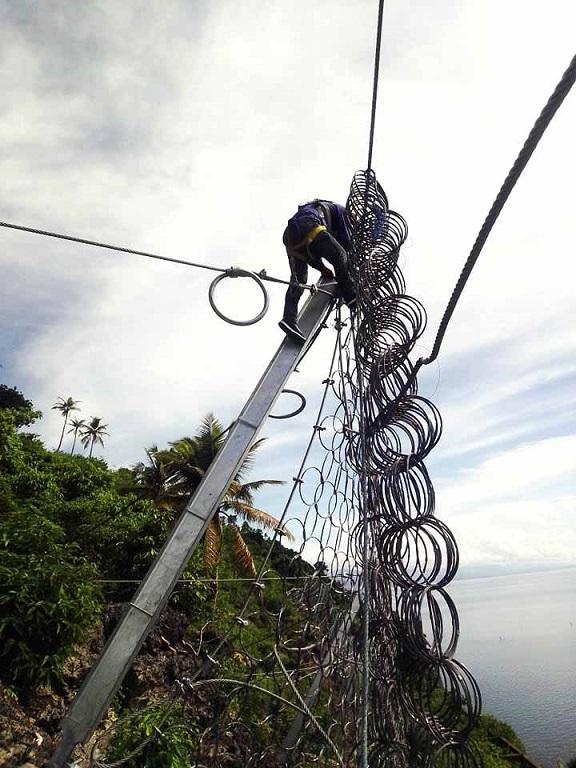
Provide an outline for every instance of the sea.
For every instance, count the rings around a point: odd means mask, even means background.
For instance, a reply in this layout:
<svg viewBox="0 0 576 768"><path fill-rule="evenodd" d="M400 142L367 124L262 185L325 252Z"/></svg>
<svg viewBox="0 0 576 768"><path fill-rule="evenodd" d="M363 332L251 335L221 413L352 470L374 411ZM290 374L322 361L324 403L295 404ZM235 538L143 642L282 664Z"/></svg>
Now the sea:
<svg viewBox="0 0 576 768"><path fill-rule="evenodd" d="M456 604L460 618L460 638L455 656L473 673L482 691L483 711L509 723L524 743L529 756L544 768L555 768L560 760L565 763L576 757L576 568L560 570L454 580L448 590Z"/></svg>

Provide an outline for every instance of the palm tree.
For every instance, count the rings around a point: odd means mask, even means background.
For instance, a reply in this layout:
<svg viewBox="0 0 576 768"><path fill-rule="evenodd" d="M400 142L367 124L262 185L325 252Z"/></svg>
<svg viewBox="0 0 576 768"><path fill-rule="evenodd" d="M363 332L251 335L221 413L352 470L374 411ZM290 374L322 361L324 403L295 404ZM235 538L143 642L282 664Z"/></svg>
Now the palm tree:
<svg viewBox="0 0 576 768"><path fill-rule="evenodd" d="M182 505L182 496L175 484L167 465L163 452L159 451L157 446L154 445L145 450L148 458L147 462L140 462L132 468L135 486L132 490L142 497L151 500L161 511L168 511L179 509Z"/></svg>
<svg viewBox="0 0 576 768"><path fill-rule="evenodd" d="M277 519L268 513L255 507L253 501L253 494L265 485L283 483L277 480L260 480L247 483L242 482L243 477L252 465L255 453L264 441L259 439L251 447L240 469L231 483L205 533L203 548L204 564L211 570L215 569L220 558L223 536L223 522L231 531L233 539L232 552L238 566L251 575L256 575L255 563L236 523L237 517L273 530L279 530L291 540L293 536ZM203 420L197 434L191 437L185 437L170 444L170 450L154 452L154 460L163 466L162 500L172 499L173 509L182 509L190 496L196 489L225 440L222 424L210 413ZM148 478L157 470L150 467ZM138 478L138 466L135 473Z"/></svg>
<svg viewBox="0 0 576 768"><path fill-rule="evenodd" d="M71 396L66 399L59 397L58 400L52 409L59 410L64 418L64 422L59 442L56 451L59 451L62 443L65 429L67 424L69 413L75 410L79 410L77 406L80 401L75 401Z"/></svg>
<svg viewBox="0 0 576 768"><path fill-rule="evenodd" d="M101 418L97 417L93 417L89 424L85 424L81 431L81 441L85 449L90 445L89 457L92 457L93 448L96 443L100 443L103 447L103 436L110 434L106 431L107 425L101 423Z"/></svg>
<svg viewBox="0 0 576 768"><path fill-rule="evenodd" d="M74 437L72 446L70 454L74 454L75 444L77 439L78 431L83 429L86 425L86 422L82 419L76 418L72 418L70 421L71 428L68 430L68 434L73 433Z"/></svg>
<svg viewBox="0 0 576 768"><path fill-rule="evenodd" d="M222 543L221 537L222 529L220 518L224 515L233 537L232 551L236 563L251 576L256 576L256 569L252 556L236 522L237 516L251 523L255 523L269 530L278 530L290 540L294 539L293 535L282 525L278 519L266 512L255 507L253 501L253 493L264 485L271 484L282 484L284 481L272 480L260 480L242 484L236 478L230 485L207 529L204 546L204 561L208 568L214 568L218 561ZM208 543L208 532L212 530L217 535L212 537L212 541Z"/></svg>

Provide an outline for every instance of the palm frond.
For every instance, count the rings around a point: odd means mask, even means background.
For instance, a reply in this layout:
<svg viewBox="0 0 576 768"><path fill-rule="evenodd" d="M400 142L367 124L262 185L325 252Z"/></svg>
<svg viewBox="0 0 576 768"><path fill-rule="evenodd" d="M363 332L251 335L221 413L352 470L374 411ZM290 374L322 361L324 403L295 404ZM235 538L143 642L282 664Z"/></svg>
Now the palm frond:
<svg viewBox="0 0 576 768"><path fill-rule="evenodd" d="M256 492L264 486L269 484L278 485L283 484L283 481L275 480L258 480L243 484L237 479L231 482L226 494L226 498L233 498L246 503L246 504L253 505L254 501L254 493Z"/></svg>
<svg viewBox="0 0 576 768"><path fill-rule="evenodd" d="M251 445L245 458L244 459L242 464L235 477L236 480L241 481L251 469L255 460L255 454L260 447L265 442L266 438L260 438Z"/></svg>
<svg viewBox="0 0 576 768"><path fill-rule="evenodd" d="M241 488L252 492L260 490L263 486L268 485L284 485L286 481L278 480L272 480L264 479L262 480L253 481L243 484L242 484Z"/></svg>
<svg viewBox="0 0 576 768"><path fill-rule="evenodd" d="M91 443L92 445L90 453L91 454L93 446L98 443L103 444L103 437L110 435L105 429L109 426L106 424L102 424L102 419L99 417L92 417L91 421L87 425L86 423L80 428L81 442L85 448Z"/></svg>
<svg viewBox="0 0 576 768"><path fill-rule="evenodd" d="M222 542L222 528L220 518L217 513L209 523L204 537L203 552L203 562L207 569L213 570L216 566L220 557Z"/></svg>
<svg viewBox="0 0 576 768"><path fill-rule="evenodd" d="M76 419L74 418L69 420L70 428L67 432L69 434L73 433L77 433L79 429L83 428L87 423L82 419Z"/></svg>
<svg viewBox="0 0 576 768"><path fill-rule="evenodd" d="M295 539L288 529L281 525L278 519L266 512L236 499L225 499L221 507L225 510L232 510L237 514L244 518L249 522L258 524L269 530L280 530L290 541Z"/></svg>
<svg viewBox="0 0 576 768"><path fill-rule="evenodd" d="M223 425L212 413L208 413L202 420L198 435L199 438L211 438L218 437L223 431Z"/></svg>
<svg viewBox="0 0 576 768"><path fill-rule="evenodd" d="M256 567L252 556L240 532L236 526L231 526L233 538L232 545L232 553L235 563L250 576L256 576Z"/></svg>
<svg viewBox="0 0 576 768"><path fill-rule="evenodd" d="M174 454L180 456L186 456L186 457L195 455L197 451L197 442L195 438L187 436L185 436L177 440L171 442L168 444L172 447L163 453Z"/></svg>

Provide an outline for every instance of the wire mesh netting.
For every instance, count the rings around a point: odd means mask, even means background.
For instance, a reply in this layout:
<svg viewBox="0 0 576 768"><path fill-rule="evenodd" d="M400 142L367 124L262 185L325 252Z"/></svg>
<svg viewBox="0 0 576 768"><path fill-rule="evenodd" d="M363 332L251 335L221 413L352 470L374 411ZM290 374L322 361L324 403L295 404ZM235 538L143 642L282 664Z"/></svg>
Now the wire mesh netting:
<svg viewBox="0 0 576 768"><path fill-rule="evenodd" d="M441 417L432 403L420 395L409 356L426 323L423 307L407 294L397 258L408 231L403 218L389 209L387 199L371 170L355 174L347 206L354 233L349 265L357 290L357 306L350 314L338 305L335 317L335 341L319 408L300 467L294 478L281 518L255 580L236 584L244 602L224 630L211 618L189 640L189 659L173 670L168 698L111 725L92 746L92 763L99 766L148 764L150 750L180 750L191 766L350 766L475 765L478 760L466 741L480 714L480 692L471 674L454 658L459 632L457 611L446 589L459 567L457 547L449 528L435 516L434 491L423 461L441 436ZM287 530L293 538L286 547L281 545Z"/></svg>

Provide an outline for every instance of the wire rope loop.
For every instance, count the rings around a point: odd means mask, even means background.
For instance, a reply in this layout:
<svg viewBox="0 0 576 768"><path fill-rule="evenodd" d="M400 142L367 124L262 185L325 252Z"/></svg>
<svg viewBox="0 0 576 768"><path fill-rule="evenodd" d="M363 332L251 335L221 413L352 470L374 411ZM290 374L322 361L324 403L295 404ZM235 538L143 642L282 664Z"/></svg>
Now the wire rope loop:
<svg viewBox="0 0 576 768"><path fill-rule="evenodd" d="M250 271L239 268L232 267L216 277L210 285L208 294L209 302L214 312L223 320L231 324L239 326L246 326L254 324L260 321L265 315L268 310L269 304L269 295L263 282L258 275ZM264 301L263 307L259 313L251 319L245 320L236 320L225 315L216 305L214 297L216 287L225 277L248 277L255 281L262 292Z"/></svg>
<svg viewBox="0 0 576 768"><path fill-rule="evenodd" d="M306 406L306 398L299 392L294 390L288 389L283 389L280 394L285 393L296 395L300 399L300 403L298 407L293 411L286 414L280 415L276 415L270 414L269 417L273 419L286 419L291 418L299 414L303 411Z"/></svg>

